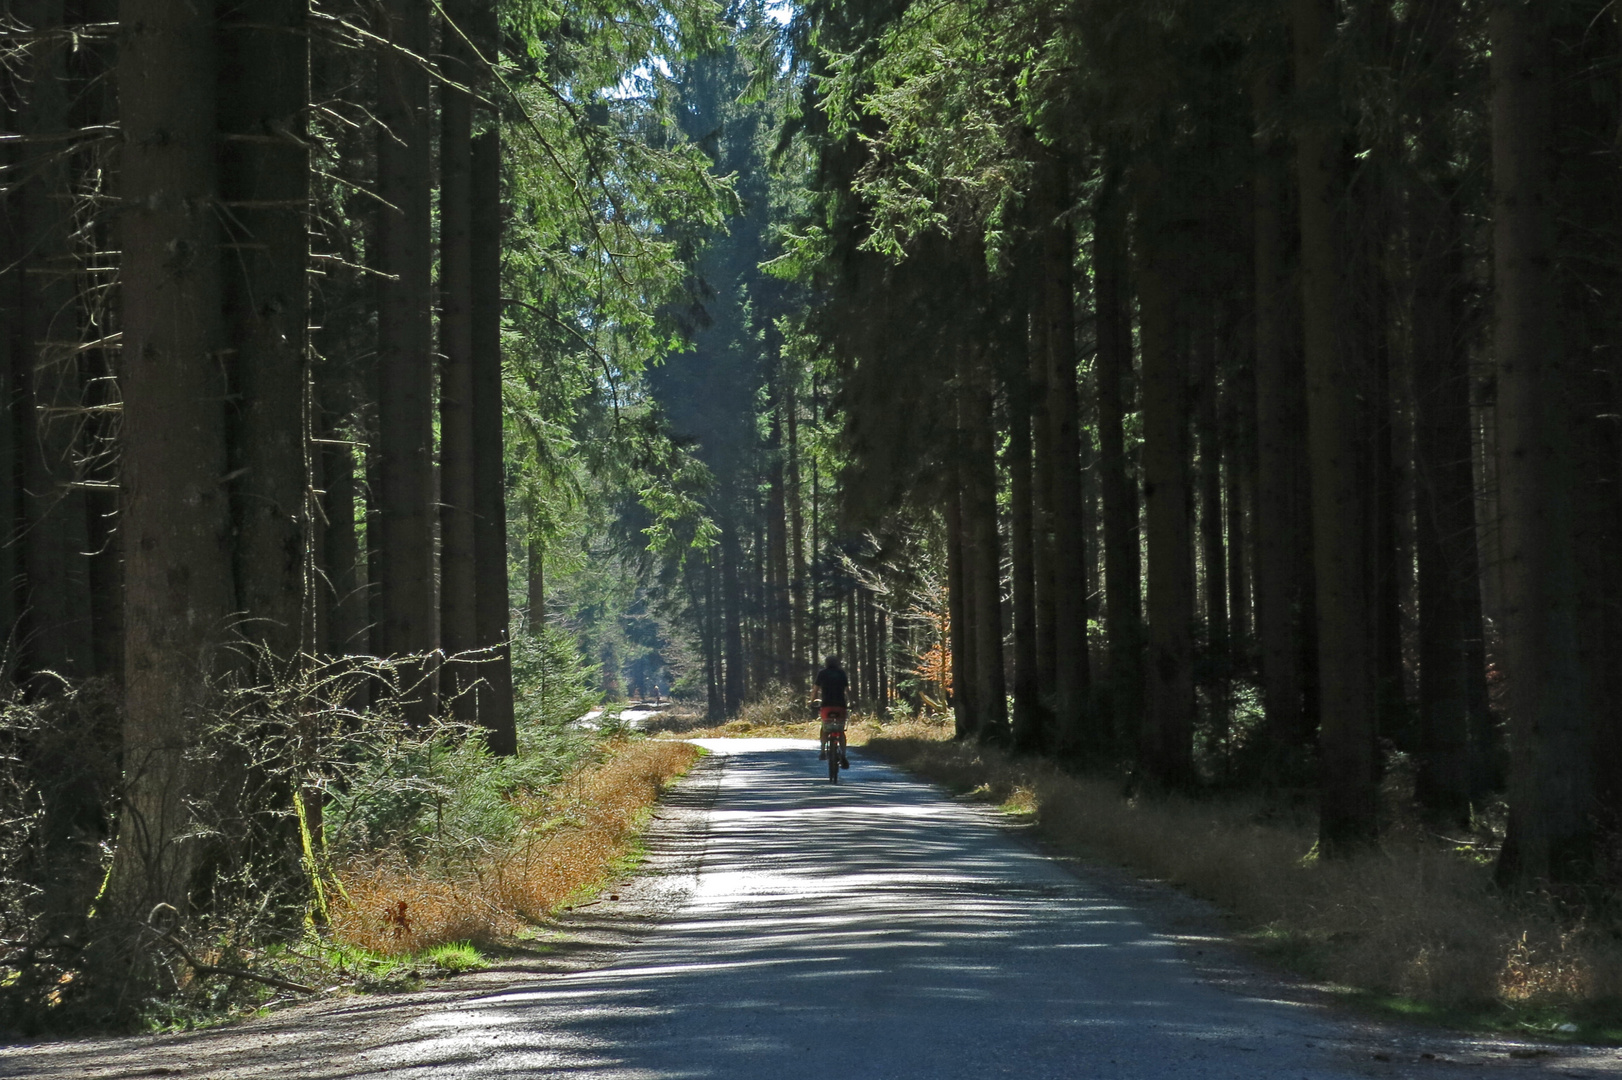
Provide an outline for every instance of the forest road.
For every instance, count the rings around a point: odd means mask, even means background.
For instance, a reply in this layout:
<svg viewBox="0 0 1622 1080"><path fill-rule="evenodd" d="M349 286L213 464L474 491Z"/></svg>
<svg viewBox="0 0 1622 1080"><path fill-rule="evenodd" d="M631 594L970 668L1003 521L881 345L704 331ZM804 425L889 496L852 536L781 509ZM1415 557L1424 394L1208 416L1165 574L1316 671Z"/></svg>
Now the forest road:
<svg viewBox="0 0 1622 1080"><path fill-rule="evenodd" d="M702 740L711 753L667 800L649 834L645 872L564 918L572 939L597 941L584 960L486 972L422 994L320 1001L210 1032L0 1048L0 1077L324 1080L536 1078L742 1080L917 1080L1205 1078L1323 1080L1355 1077L1618 1076L1622 1063L1616 1050L1548 1050L1523 1043L1381 1027L1342 1016L1314 991L1261 974L1215 936L1211 911L1173 891L1105 868L1059 862L1028 846L1008 820L856 753L842 784L829 784L811 741Z"/></svg>
<svg viewBox="0 0 1622 1080"><path fill-rule="evenodd" d="M1456 1046L1428 1056L1301 999L1254 991L1280 989L1270 980L1233 972L1230 960L1202 961L1197 936L1155 932L1109 888L1022 844L999 814L947 798L936 788L859 755L838 786L828 782L810 741L700 740L711 752L713 785L700 857L665 874L684 899L659 929L609 967L489 997L415 1020L412 1038L371 1059L366 1075L472 1078L565 1076L609 1080L674 1077L708 1080L984 1080L988 1078L1319 1078L1498 1074L1523 1064L1498 1049L1500 1064L1461 1060Z"/></svg>

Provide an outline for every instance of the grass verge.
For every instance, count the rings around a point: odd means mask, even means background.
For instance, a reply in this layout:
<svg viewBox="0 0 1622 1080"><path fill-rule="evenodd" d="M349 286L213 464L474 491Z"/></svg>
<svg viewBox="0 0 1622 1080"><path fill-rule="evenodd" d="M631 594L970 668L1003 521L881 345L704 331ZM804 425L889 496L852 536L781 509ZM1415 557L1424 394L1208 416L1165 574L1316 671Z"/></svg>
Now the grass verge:
<svg viewBox="0 0 1622 1080"><path fill-rule="evenodd" d="M519 822L519 827L452 860L410 860L401 853L388 851L352 862L337 871L343 894L331 912L331 939L339 945L379 957L411 956L459 942L488 944L510 939L521 927L547 919L564 906L591 893L618 870L633 852L640 832L665 786L686 772L700 752L688 743L619 739L608 744L601 755L545 789L513 791L506 797Z"/></svg>
<svg viewBox="0 0 1622 1080"><path fill-rule="evenodd" d="M1067 853L1111 861L1214 902L1228 913L1237 936L1264 957L1332 987L1352 1001L1389 1017L1440 1023L1450 1027L1609 1045L1622 1044L1622 927L1572 918L1545 899L1512 900L1492 887L1490 862L1473 851L1416 830L1396 830L1377 851L1334 861L1316 858L1315 825L1308 814L1283 812L1258 797L1123 797L1119 781L1070 775L1043 760L1015 757L995 748L952 742L950 726L915 726L913 731L884 730L867 741L867 750L901 767L1030 820L1043 841Z"/></svg>

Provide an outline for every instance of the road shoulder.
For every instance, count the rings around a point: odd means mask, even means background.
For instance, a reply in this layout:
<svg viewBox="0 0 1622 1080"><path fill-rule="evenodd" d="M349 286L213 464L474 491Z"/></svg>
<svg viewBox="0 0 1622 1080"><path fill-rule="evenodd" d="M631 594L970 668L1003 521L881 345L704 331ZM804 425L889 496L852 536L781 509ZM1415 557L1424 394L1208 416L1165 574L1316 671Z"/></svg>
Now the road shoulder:
<svg viewBox="0 0 1622 1080"><path fill-rule="evenodd" d="M274 1010L268 1014L195 1032L43 1041L0 1046L0 1078L29 1077L81 1080L132 1080L157 1076L188 1080L336 1080L357 1075L369 1055L409 1040L408 1027L417 1018L479 998L610 965L682 905L701 867L709 815L726 762L724 754L702 756L685 777L663 796L642 839L643 855L634 875L605 887L596 900L564 913L545 928L546 937L534 946L492 951L494 963L487 969L435 981L416 991L360 995L343 992Z"/></svg>

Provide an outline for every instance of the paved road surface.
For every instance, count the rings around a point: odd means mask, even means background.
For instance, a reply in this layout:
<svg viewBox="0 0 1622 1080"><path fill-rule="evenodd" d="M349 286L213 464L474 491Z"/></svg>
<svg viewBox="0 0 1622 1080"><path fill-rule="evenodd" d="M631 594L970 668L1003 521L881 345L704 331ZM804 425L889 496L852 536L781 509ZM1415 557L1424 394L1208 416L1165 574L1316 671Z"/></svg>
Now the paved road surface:
<svg viewBox="0 0 1622 1080"><path fill-rule="evenodd" d="M641 729L650 720L662 715L663 711L669 707L668 703L649 705L642 703L626 705L618 710L618 721L621 725L634 729ZM595 729L601 726L601 721L605 710L598 706L573 723L577 726Z"/></svg>
<svg viewBox="0 0 1622 1080"><path fill-rule="evenodd" d="M1139 914L1170 927L1198 904L1091 867L1077 875L1021 846L1004 821L856 755L846 783L830 787L809 742L720 739L707 744L716 752L667 799L649 836L648 872L562 920L567 940L553 952L509 957L494 968L404 994L325 997L253 1020L198 1032L0 1046L0 1077L88 1080L439 1080L533 1077L609 1080L656 1077L698 1080L988 1080L992 1078L1311 1078L1593 1077L1615 1080L1622 1068L1617 1050L1541 1048L1522 1041L1383 1029L1336 1019L1310 994L1282 986L1180 928L1180 941L1148 929Z"/></svg>
<svg viewBox="0 0 1622 1080"><path fill-rule="evenodd" d="M787 740L714 740L704 744L724 756L700 867L686 879L687 902L662 928L609 967L506 992L415 1020L411 1035L368 1055L358 1074L460 1078L564 1076L595 1080L654 1077L774 1080L1057 1078L1332 1078L1369 1075L1368 1054L1342 1024L1315 1010L1212 986L1190 962L1191 950L1148 930L1131 912L1055 863L1018 844L987 812L949 801L927 785L858 756L841 785L830 785L810 743Z"/></svg>

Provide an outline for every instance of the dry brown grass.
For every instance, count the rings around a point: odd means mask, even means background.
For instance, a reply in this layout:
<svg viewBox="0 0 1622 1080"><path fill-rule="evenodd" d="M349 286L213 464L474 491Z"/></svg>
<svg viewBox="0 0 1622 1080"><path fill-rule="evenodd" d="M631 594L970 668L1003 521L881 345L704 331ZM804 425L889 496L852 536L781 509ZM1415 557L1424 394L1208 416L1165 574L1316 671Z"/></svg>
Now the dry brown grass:
<svg viewBox="0 0 1622 1080"><path fill-rule="evenodd" d="M539 922L599 886L632 849L642 826L663 787L688 769L700 752L687 743L647 740L611 743L604 755L543 794L514 795L527 825L516 842L492 851L455 873L412 866L400 859L386 857L344 867L338 873L345 897L332 910L332 934L340 942L384 955L411 953L453 941L488 943L507 937L526 923Z"/></svg>
<svg viewBox="0 0 1622 1080"><path fill-rule="evenodd" d="M1616 1000L1622 993L1622 945L1611 931L1565 922L1549 904L1512 902L1492 887L1489 864L1466 850L1454 850L1417 831L1394 835L1377 851L1341 861L1315 858L1314 823L1309 814L1279 814L1258 799L1125 798L1118 782L1067 775L1044 761L1011 757L996 749L950 742L949 728L897 737L887 730L868 747L898 765L1011 810L1032 814L1044 839L1063 850L1120 863L1145 876L1167 881L1221 905L1253 940L1329 982L1382 995L1399 995L1449 1009L1491 1005L1569 1007Z"/></svg>

